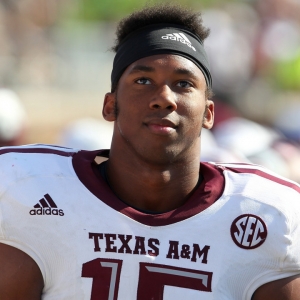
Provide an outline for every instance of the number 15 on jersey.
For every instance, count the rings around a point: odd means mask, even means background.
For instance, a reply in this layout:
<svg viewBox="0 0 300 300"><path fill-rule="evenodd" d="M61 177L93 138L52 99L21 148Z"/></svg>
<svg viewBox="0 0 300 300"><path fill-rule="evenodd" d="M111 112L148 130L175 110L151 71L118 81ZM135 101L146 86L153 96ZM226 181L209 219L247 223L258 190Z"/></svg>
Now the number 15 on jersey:
<svg viewBox="0 0 300 300"><path fill-rule="evenodd" d="M210 272L188 269L158 264L148 263L140 263L139 277L137 293L137 300L163 300L164 286L172 286L208 292L211 292L212 273ZM93 279L91 295L91 300L117 300L118 296L120 277L122 266L122 260L106 259L99 258L83 264L82 271L82 277L87 277Z"/></svg>

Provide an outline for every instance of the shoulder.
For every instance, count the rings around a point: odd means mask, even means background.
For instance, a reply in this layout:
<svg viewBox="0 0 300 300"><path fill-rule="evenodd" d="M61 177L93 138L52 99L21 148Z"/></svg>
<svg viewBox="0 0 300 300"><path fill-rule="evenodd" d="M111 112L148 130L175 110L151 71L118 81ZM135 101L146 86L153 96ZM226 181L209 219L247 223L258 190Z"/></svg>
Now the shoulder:
<svg viewBox="0 0 300 300"><path fill-rule="evenodd" d="M296 197L300 197L300 185L293 181L279 175L273 172L262 166L250 164L234 163L212 163L215 167L222 170L225 177L227 188L233 193L250 193L254 195L257 194L266 196L271 195L276 198L276 196L282 196L282 194L287 195L287 192L290 196L292 193Z"/></svg>
<svg viewBox="0 0 300 300"><path fill-rule="evenodd" d="M292 228L299 225L300 203L300 185L297 183L281 176L261 166L249 164L217 163L211 163L212 166L217 169L222 171L224 178L224 188L222 196L231 200L228 202L239 208L243 208L242 211L247 211L255 208L259 211L263 209L269 212L274 216L282 218L285 224Z"/></svg>
<svg viewBox="0 0 300 300"><path fill-rule="evenodd" d="M28 162L35 161L38 159L49 160L61 157L71 157L79 151L75 149L61 147L52 145L37 144L27 145L8 147L0 147L0 166L4 166L6 164L11 164L11 162L15 160L19 162L26 161Z"/></svg>
<svg viewBox="0 0 300 300"><path fill-rule="evenodd" d="M300 247L300 223L299 219L300 209L300 185L297 183L281 176L261 166L249 164L215 164L219 168L223 168L223 172L225 179L225 186L223 195L231 198L231 203L235 203L244 213L251 211L265 219L272 221L268 225L271 229L271 224L274 224L275 228L274 234L282 232L278 229L283 228L284 234L290 238L289 242L293 240L293 245L289 247L289 255L296 257L300 256L296 253ZM300 266L299 258L296 263Z"/></svg>
<svg viewBox="0 0 300 300"><path fill-rule="evenodd" d="M35 144L37 145L28 145L13 147L0 147L0 189L11 184L12 182L16 182L22 179L30 177L43 176L52 172L56 172L62 168L66 169L63 165L68 163L68 162L77 151L73 149L64 148L56 146Z"/></svg>
<svg viewBox="0 0 300 300"><path fill-rule="evenodd" d="M5 147L1 147L0 150L0 159L4 157L4 155L6 159L8 155L13 156L20 156L28 154L28 156L31 154L50 154L62 156L71 156L78 151L78 150L70 148L62 147L54 145L40 144L31 144L29 145L13 146Z"/></svg>

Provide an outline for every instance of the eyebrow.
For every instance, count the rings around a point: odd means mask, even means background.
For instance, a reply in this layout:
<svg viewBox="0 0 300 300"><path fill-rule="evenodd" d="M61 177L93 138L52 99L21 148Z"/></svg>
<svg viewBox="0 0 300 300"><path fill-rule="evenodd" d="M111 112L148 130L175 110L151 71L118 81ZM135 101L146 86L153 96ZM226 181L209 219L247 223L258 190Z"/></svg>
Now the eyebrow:
<svg viewBox="0 0 300 300"><path fill-rule="evenodd" d="M197 75L195 74L196 73L188 69L184 68L177 68L174 73L182 75L186 75L194 78L197 78Z"/></svg>
<svg viewBox="0 0 300 300"><path fill-rule="evenodd" d="M154 72L155 70L155 68L149 66L143 65L136 65L130 70L129 74L133 74L141 71L144 72ZM192 71L188 69L184 68L176 68L174 71L175 74L184 75L191 76L189 77L197 78L197 75Z"/></svg>
<svg viewBox="0 0 300 300"><path fill-rule="evenodd" d="M155 68L149 66L143 65L135 65L130 71L129 73L132 74L140 71L145 72L154 72L155 70Z"/></svg>

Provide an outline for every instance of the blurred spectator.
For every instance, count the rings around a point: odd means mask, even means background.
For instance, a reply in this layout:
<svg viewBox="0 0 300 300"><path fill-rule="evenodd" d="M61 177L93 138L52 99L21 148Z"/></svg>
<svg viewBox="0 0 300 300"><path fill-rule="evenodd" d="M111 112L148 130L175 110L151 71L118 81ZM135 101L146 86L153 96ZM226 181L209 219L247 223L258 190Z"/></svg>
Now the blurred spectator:
<svg viewBox="0 0 300 300"><path fill-rule="evenodd" d="M202 129L201 134L201 160L203 161L220 162L243 162L250 163L250 162L243 154L239 153L239 154L224 148L219 145L218 144L212 132L212 131L206 129Z"/></svg>
<svg viewBox="0 0 300 300"><path fill-rule="evenodd" d="M235 20L227 11L215 8L204 11L203 18L204 24L210 28L210 34L205 42L205 46L209 55L213 82L213 89L217 97L220 96L231 102L234 97L241 93L251 78L252 77L254 60L251 42L248 36L244 34L244 32L240 30L243 26L238 27ZM248 15L249 15L248 11L252 12L250 6L245 6L245 23Z"/></svg>
<svg viewBox="0 0 300 300"><path fill-rule="evenodd" d="M261 125L249 120L240 117L236 117L220 123L215 127L214 132L215 138L219 146L234 154L245 158L249 162L264 166L283 176L289 177L289 170L284 159L273 147L274 142L281 139L281 135L274 130Z"/></svg>
<svg viewBox="0 0 300 300"><path fill-rule="evenodd" d="M273 146L273 147L281 156L285 161L289 171L289 178L299 183L300 183L300 144L295 144L288 140L278 140Z"/></svg>
<svg viewBox="0 0 300 300"><path fill-rule="evenodd" d="M298 143L300 143L300 96L299 98L299 102L297 103L292 104L283 109L282 110L274 122L274 126L285 135L285 137L289 139Z"/></svg>
<svg viewBox="0 0 300 300"><path fill-rule="evenodd" d="M27 115L23 106L19 98L13 91L6 89L0 89L0 146L13 146L23 144L25 140L24 139L26 128L27 119Z"/></svg>
<svg viewBox="0 0 300 300"><path fill-rule="evenodd" d="M110 147L112 135L112 126L106 123L93 118L83 118L70 123L67 127L63 129L59 138L59 144L62 146L79 149L88 150L105 149L109 149Z"/></svg>
<svg viewBox="0 0 300 300"><path fill-rule="evenodd" d="M235 117L220 123L214 128L214 134L218 144L222 147L229 150L234 152L239 153L247 157L253 156L269 147L279 135L273 130L260 125L252 121L239 117Z"/></svg>
<svg viewBox="0 0 300 300"><path fill-rule="evenodd" d="M2 46L0 50L0 54L3 59L0 58L0 81L7 86L17 85L25 83L38 84L44 84L53 79L55 66L55 56L54 58L55 47L52 40L52 28L57 21L59 13L59 8L65 0L0 0L0 41Z"/></svg>
<svg viewBox="0 0 300 300"><path fill-rule="evenodd" d="M269 76L273 79L277 87L284 89L295 89L300 90L300 6L300 2L296 0L255 0L254 5L260 17L260 29L257 36L256 53L256 64L258 73Z"/></svg>

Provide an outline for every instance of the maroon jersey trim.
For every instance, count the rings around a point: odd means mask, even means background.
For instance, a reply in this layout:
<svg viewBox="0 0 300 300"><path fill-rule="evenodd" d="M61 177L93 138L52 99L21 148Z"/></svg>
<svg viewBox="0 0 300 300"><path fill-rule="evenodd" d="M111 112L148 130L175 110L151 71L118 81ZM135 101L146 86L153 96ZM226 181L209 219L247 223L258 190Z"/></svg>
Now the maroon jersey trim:
<svg viewBox="0 0 300 300"><path fill-rule="evenodd" d="M41 145L41 147L40 148L38 144L28 147L24 146L16 147L8 147L0 148L0 155L6 154L9 153L37 153L54 154L62 156L69 157L73 155L75 151L67 152L62 149L68 150L72 150L70 148L66 148L57 146L47 145ZM53 147L57 148L57 149L49 148ZM50 147L48 148L45 147Z"/></svg>
<svg viewBox="0 0 300 300"><path fill-rule="evenodd" d="M129 206L116 197L116 196L109 187L100 174L95 164L93 162L96 155L105 156L109 151L81 151L75 154L73 158L73 167L79 179L89 191L106 204L117 211L143 224L151 226L160 226L167 225L182 221L199 213L207 208L220 198L223 192L225 183L223 172L220 168L207 163L201 163L201 172L203 179L200 185L193 193L184 205L174 210L165 213L157 214L147 214L139 211Z"/></svg>
<svg viewBox="0 0 300 300"><path fill-rule="evenodd" d="M257 169L239 168L225 166L224 168L227 170L237 173L243 173L254 174L269 180L273 181L277 183L288 187L291 188L300 193L300 187L294 183L292 182L287 181L270 174Z"/></svg>

